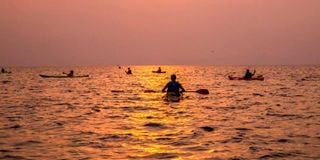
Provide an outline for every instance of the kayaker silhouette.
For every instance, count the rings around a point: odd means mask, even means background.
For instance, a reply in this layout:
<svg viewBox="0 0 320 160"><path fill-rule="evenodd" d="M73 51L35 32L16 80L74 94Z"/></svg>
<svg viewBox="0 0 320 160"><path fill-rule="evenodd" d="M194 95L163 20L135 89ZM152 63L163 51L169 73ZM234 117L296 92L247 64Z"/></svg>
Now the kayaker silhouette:
<svg viewBox="0 0 320 160"><path fill-rule="evenodd" d="M62 72L64 73L62 74L65 74L69 77L73 77L74 75L74 71L72 70L70 70L69 73Z"/></svg>
<svg viewBox="0 0 320 160"><path fill-rule="evenodd" d="M132 72L130 68L129 66L128 71L125 72L128 74L132 74Z"/></svg>
<svg viewBox="0 0 320 160"><path fill-rule="evenodd" d="M249 69L247 69L243 78L245 79L249 79L253 77L255 75L256 71L254 70L252 74Z"/></svg>
<svg viewBox="0 0 320 160"><path fill-rule="evenodd" d="M10 71L6 71L3 67L1 70L1 73L12 73Z"/></svg>
<svg viewBox="0 0 320 160"><path fill-rule="evenodd" d="M159 73L161 73L161 67L159 67L157 71Z"/></svg>
<svg viewBox="0 0 320 160"><path fill-rule="evenodd" d="M167 83L163 89L162 88L162 92L166 92L170 94L174 94L176 96L180 96L180 92L185 92L185 90L180 83L176 81L176 76L177 75L173 74L171 76L171 81ZM167 92L166 90L167 88Z"/></svg>

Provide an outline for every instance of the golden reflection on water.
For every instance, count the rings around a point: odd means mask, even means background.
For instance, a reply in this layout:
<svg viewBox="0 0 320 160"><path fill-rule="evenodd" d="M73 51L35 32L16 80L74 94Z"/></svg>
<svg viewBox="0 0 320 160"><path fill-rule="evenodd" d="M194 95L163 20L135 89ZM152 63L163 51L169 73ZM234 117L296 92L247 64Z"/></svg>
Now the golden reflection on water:
<svg viewBox="0 0 320 160"><path fill-rule="evenodd" d="M120 134L129 134L142 141L140 144L123 144L123 147L125 147L129 150L137 150L139 154L131 155L134 156L141 157L146 156L151 154L172 153L178 154L185 153L185 151L181 151L175 147L171 147L165 144L161 144L157 142L157 139L162 138L166 135L178 135L181 131L178 129L166 129L167 126L173 126L178 123L181 124L185 123L191 120L183 118L179 119L175 116L168 116L168 107L170 108L172 104L167 104L161 100L159 101L162 97L164 93L161 93L162 88L170 79L170 72L175 68L167 66L161 68L168 73L162 74L151 73L151 70L156 70L158 67L152 66L148 67L139 68L139 72L145 73L147 75L142 76L137 79L137 83L139 83L145 86L145 90L153 90L157 92L153 93L140 93L139 97L146 100L140 102L139 105L144 106L152 106L156 108L148 111L142 111L130 113L128 122L132 126L140 126L135 128L124 131ZM173 108L178 109L186 105L182 103L177 103L172 105L175 107ZM160 125L160 127L153 128L144 125L151 124ZM177 157L173 159L181 159ZM153 75L155 76L150 76L150 74Z"/></svg>
<svg viewBox="0 0 320 160"><path fill-rule="evenodd" d="M150 72L159 66L132 66L133 75L127 75L116 67L96 68L77 68L77 73L82 74L91 73L90 78L80 79L41 79L37 73L60 73L66 69L53 68L23 69L15 75L0 76L1 81L12 81L5 84L0 84L4 89L0 91L1 97L0 126L0 149L0 159L5 156L9 157L20 156L24 159L58 159L114 159L207 159L258 159L262 157L283 156L279 158L316 159L320 157L316 154L319 149L319 127L319 93L319 66L314 69L306 68L256 67L259 72L269 73L265 82L228 81L224 75L232 70L241 73L243 68L236 67L168 66L162 66L162 70L168 72L164 74L157 74ZM178 74L178 79L184 86L186 90L208 89L210 94L185 93L183 100L177 103L164 102L161 97L165 94L160 92L173 73ZM153 90L157 93L145 93L144 90ZM206 130L202 127L212 127L212 131ZM304 81L295 77L306 77ZM295 76L287 78L289 73ZM117 89L121 92L111 92Z"/></svg>

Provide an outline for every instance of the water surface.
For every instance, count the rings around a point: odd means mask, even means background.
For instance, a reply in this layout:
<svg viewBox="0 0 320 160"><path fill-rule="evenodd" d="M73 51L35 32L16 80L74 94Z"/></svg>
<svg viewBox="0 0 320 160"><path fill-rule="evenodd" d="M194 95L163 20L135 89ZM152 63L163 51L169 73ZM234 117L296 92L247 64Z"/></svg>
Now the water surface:
<svg viewBox="0 0 320 160"><path fill-rule="evenodd" d="M116 67L83 67L11 68L12 74L0 74L0 159L188 159L192 160L201 159L320 159L320 66L262 66L256 67L257 73L264 75L266 81L231 81L227 79L227 74L241 75L247 66L161 66L167 74L157 74L150 72L159 66L131 66L134 75L126 75L123 69ZM169 103L162 100L163 92L145 93L143 91L151 89L159 92L168 81L171 73L177 74L178 79L187 90L208 89L210 94L185 93L183 100L178 103ZM71 69L75 70L76 74L90 74L90 78L58 79L43 79L37 74L58 74L62 72L66 72Z"/></svg>

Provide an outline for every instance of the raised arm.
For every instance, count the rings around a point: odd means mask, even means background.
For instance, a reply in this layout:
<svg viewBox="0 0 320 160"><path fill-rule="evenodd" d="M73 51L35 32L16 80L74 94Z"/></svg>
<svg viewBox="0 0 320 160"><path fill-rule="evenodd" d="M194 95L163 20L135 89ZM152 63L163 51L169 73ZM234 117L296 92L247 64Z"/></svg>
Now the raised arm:
<svg viewBox="0 0 320 160"><path fill-rule="evenodd" d="M179 82L179 87L181 90L181 92L185 92L185 90L181 84Z"/></svg>
<svg viewBox="0 0 320 160"><path fill-rule="evenodd" d="M168 82L162 90L162 92L166 92L167 87L168 89L168 84L169 84Z"/></svg>

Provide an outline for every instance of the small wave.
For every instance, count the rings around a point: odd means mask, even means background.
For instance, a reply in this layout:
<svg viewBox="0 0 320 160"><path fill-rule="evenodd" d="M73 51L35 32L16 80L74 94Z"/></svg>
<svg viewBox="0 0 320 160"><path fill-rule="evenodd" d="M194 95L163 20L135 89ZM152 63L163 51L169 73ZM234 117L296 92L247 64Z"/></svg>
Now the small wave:
<svg viewBox="0 0 320 160"><path fill-rule="evenodd" d="M24 142L18 143L16 143L15 146L23 146L27 145L40 144L43 142L39 141L33 140L29 140Z"/></svg>
<svg viewBox="0 0 320 160"><path fill-rule="evenodd" d="M0 149L0 152L3 153L13 152L14 151L4 149Z"/></svg>
<svg viewBox="0 0 320 160"><path fill-rule="evenodd" d="M13 129L17 129L22 127L22 126L18 124L10 127L9 128Z"/></svg>
<svg viewBox="0 0 320 160"><path fill-rule="evenodd" d="M158 127L163 127L163 125L159 123L151 122L149 123L144 124L144 126L151 127L160 128Z"/></svg>
<svg viewBox="0 0 320 160"><path fill-rule="evenodd" d="M205 160L224 160L224 158L216 157L212 157L208 158L203 159Z"/></svg>
<svg viewBox="0 0 320 160"><path fill-rule="evenodd" d="M102 137L98 138L99 140L106 141L110 141L112 142L117 141L121 141L126 140L130 138L131 134L122 135L114 134L108 134L110 135L105 135Z"/></svg>
<svg viewBox="0 0 320 160"><path fill-rule="evenodd" d="M291 140L287 139L280 139L276 140L276 142L282 143L286 143L293 142Z"/></svg>
<svg viewBox="0 0 320 160"><path fill-rule="evenodd" d="M106 148L110 147L106 145L106 144L94 141L88 141L90 142L86 141L82 141L81 140L77 141L73 141L73 143L68 145L71 147L86 147L97 148L101 149L102 148Z"/></svg>
<svg viewBox="0 0 320 160"><path fill-rule="evenodd" d="M261 151L261 148L256 146L251 146L249 147L250 151L254 152L258 152Z"/></svg>
<svg viewBox="0 0 320 160"><path fill-rule="evenodd" d="M268 113L270 112L266 113L266 116L270 116L281 117L285 117L297 119L300 118L305 118L303 116L294 114L286 114L272 113Z"/></svg>
<svg viewBox="0 0 320 160"><path fill-rule="evenodd" d="M293 156L301 155L301 153L297 151L293 152L272 152L272 153L261 156L259 159L269 159L282 158L295 157Z"/></svg>
<svg viewBox="0 0 320 160"><path fill-rule="evenodd" d="M234 128L235 130L244 131L251 131L253 129L245 128Z"/></svg>
<svg viewBox="0 0 320 160"><path fill-rule="evenodd" d="M127 111L138 111L153 110L157 110L155 108L140 106L126 106L124 107L120 107L122 110Z"/></svg>
<svg viewBox="0 0 320 160"><path fill-rule="evenodd" d="M63 106L66 106L71 107L73 105L69 103L57 103L53 105Z"/></svg>
<svg viewBox="0 0 320 160"><path fill-rule="evenodd" d="M210 132L214 131L216 129L213 127L208 126L199 127L205 131Z"/></svg>
<svg viewBox="0 0 320 160"><path fill-rule="evenodd" d="M1 157L0 158L1 159L7 159L20 160L31 160L22 156L10 155L5 155Z"/></svg>
<svg viewBox="0 0 320 160"><path fill-rule="evenodd" d="M299 80L296 81L319 81L320 80L320 76L312 75L308 76L307 76L303 78L302 78Z"/></svg>
<svg viewBox="0 0 320 160"><path fill-rule="evenodd" d="M172 146L182 146L193 145L196 143L188 141L182 141L181 140L171 143Z"/></svg>
<svg viewBox="0 0 320 160"><path fill-rule="evenodd" d="M233 157L229 158L229 160L245 160L245 158L239 157Z"/></svg>
<svg viewBox="0 0 320 160"><path fill-rule="evenodd" d="M3 80L2 83L5 84L12 82L8 80Z"/></svg>
<svg viewBox="0 0 320 160"><path fill-rule="evenodd" d="M233 138L220 141L220 143L238 143L242 141L243 139L243 137L241 136L235 136L237 137L233 137Z"/></svg>
<svg viewBox="0 0 320 160"><path fill-rule="evenodd" d="M153 159L169 159L178 158L178 155L174 153L156 153L154 154L153 154L142 157L140 158Z"/></svg>
<svg viewBox="0 0 320 160"><path fill-rule="evenodd" d="M210 150L210 148L201 146L191 146L193 147L188 147L183 150L192 151L205 151Z"/></svg>
<svg viewBox="0 0 320 160"><path fill-rule="evenodd" d="M264 97L264 95L259 93L252 93L253 97L254 96Z"/></svg>
<svg viewBox="0 0 320 160"><path fill-rule="evenodd" d="M165 137L159 137L161 138L156 138L156 140L161 141L171 141L172 139L173 138Z"/></svg>

